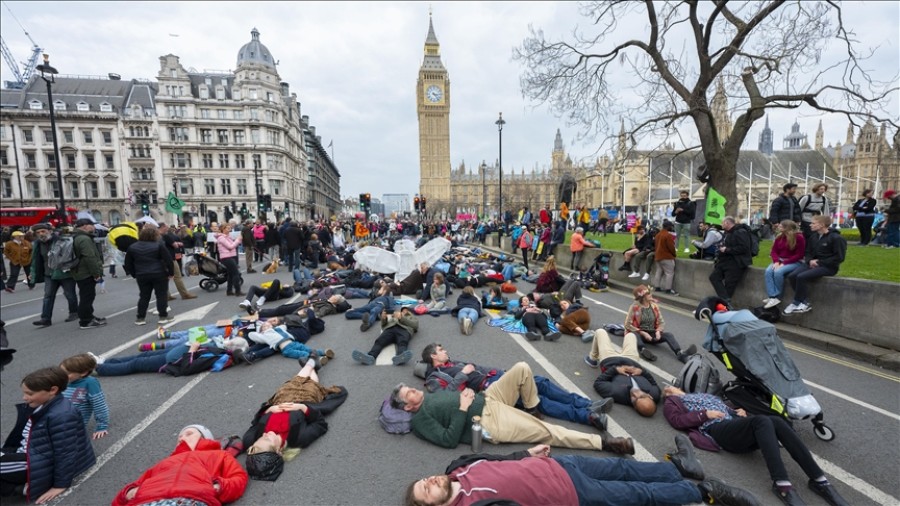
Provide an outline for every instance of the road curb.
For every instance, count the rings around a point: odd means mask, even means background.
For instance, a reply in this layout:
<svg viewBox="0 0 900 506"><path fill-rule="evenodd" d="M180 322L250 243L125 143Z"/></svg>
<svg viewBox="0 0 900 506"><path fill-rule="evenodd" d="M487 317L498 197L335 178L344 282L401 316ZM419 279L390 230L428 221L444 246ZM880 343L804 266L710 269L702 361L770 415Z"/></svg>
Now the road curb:
<svg viewBox="0 0 900 506"><path fill-rule="evenodd" d="M851 357L891 371L900 371L900 352L839 336L780 322L775 324L780 337L786 340L843 356ZM655 297L665 304L685 310L693 312L699 304L698 300L680 296L672 296L656 292ZM635 285L626 284L610 279L609 283L610 287L628 292L632 290ZM475 245L487 251L512 257L510 253L491 247ZM570 275L574 272L570 269L557 265L557 269ZM541 261L529 261L530 265L544 265Z"/></svg>

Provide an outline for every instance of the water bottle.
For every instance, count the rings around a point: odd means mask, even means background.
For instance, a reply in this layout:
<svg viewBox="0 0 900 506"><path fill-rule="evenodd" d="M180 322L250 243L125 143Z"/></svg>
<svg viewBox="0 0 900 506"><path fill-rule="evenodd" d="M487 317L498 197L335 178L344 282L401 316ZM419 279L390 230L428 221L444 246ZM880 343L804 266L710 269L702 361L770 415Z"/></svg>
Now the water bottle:
<svg viewBox="0 0 900 506"><path fill-rule="evenodd" d="M473 420L472 429L472 439L471 446L473 453L479 453L482 451L483 433L480 416L475 416L471 419Z"/></svg>

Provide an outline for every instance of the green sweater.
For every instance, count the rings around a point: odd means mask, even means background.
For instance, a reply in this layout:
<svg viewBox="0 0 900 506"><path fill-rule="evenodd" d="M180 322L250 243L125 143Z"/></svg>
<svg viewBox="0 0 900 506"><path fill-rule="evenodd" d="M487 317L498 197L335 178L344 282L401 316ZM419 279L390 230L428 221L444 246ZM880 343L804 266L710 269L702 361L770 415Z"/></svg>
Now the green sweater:
<svg viewBox="0 0 900 506"><path fill-rule="evenodd" d="M460 391L440 391L433 393L426 393L422 404L411 420L412 431L419 437L445 448L455 448L461 443L471 444L471 425L473 416L481 416L485 403L485 399L482 393L476 394L473 403L465 413L459 409L459 403Z"/></svg>

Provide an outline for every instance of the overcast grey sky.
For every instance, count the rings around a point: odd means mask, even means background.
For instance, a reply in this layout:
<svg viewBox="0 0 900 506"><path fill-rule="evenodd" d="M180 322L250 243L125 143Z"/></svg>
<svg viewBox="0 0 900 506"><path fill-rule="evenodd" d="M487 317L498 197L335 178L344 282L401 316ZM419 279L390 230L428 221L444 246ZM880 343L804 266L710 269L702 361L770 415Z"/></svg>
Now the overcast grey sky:
<svg viewBox="0 0 900 506"><path fill-rule="evenodd" d="M511 59L512 48L522 43L530 23L549 34L563 35L587 21L578 15L577 4L568 2L121 2L6 2L0 10L3 38L17 59L27 59L31 44L8 11L8 6L37 43L51 55L51 63L64 74L103 75L113 71L127 78L156 78L161 54L176 53L186 68L226 70L234 68L238 49L249 40L253 26L261 32L261 39L278 61L281 79L290 83L326 146L333 141L335 158L342 175L341 193L344 197L368 191L378 198L384 193L415 193L418 188L418 130L414 90L431 8L443 58L451 79L451 161L454 168L464 161L472 169L484 159L491 163L497 158L498 136L494 123L500 110L507 122L503 134L504 171L549 167L555 132L559 127L573 160L595 156L599 142L574 142L578 130L551 114L546 106L525 101L519 87L520 65ZM870 64L883 80L897 76L900 63L900 2L845 3L845 20L866 47L878 47L878 58ZM796 118L812 144L819 119L823 119L826 144L845 140L846 118L803 109L769 112L777 149ZM749 134L745 148L755 149L762 120ZM7 80L11 74L4 64L1 74Z"/></svg>

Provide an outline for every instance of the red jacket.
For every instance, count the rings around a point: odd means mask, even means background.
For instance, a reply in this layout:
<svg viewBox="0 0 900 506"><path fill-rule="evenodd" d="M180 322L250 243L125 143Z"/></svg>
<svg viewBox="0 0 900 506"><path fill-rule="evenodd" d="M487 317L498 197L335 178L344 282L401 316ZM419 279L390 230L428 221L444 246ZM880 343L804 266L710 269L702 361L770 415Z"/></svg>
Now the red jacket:
<svg viewBox="0 0 900 506"><path fill-rule="evenodd" d="M216 506L235 501L243 495L248 481L248 475L233 457L221 449L217 440L201 439L195 450L191 451L185 443L180 443L169 457L164 459L146 471L135 481L127 485L120 491L112 502L113 506L137 505L163 499L183 497L196 500L211 506ZM131 500L126 498L127 491L137 487L137 492ZM216 492L213 485L214 480L220 484L220 490Z"/></svg>

